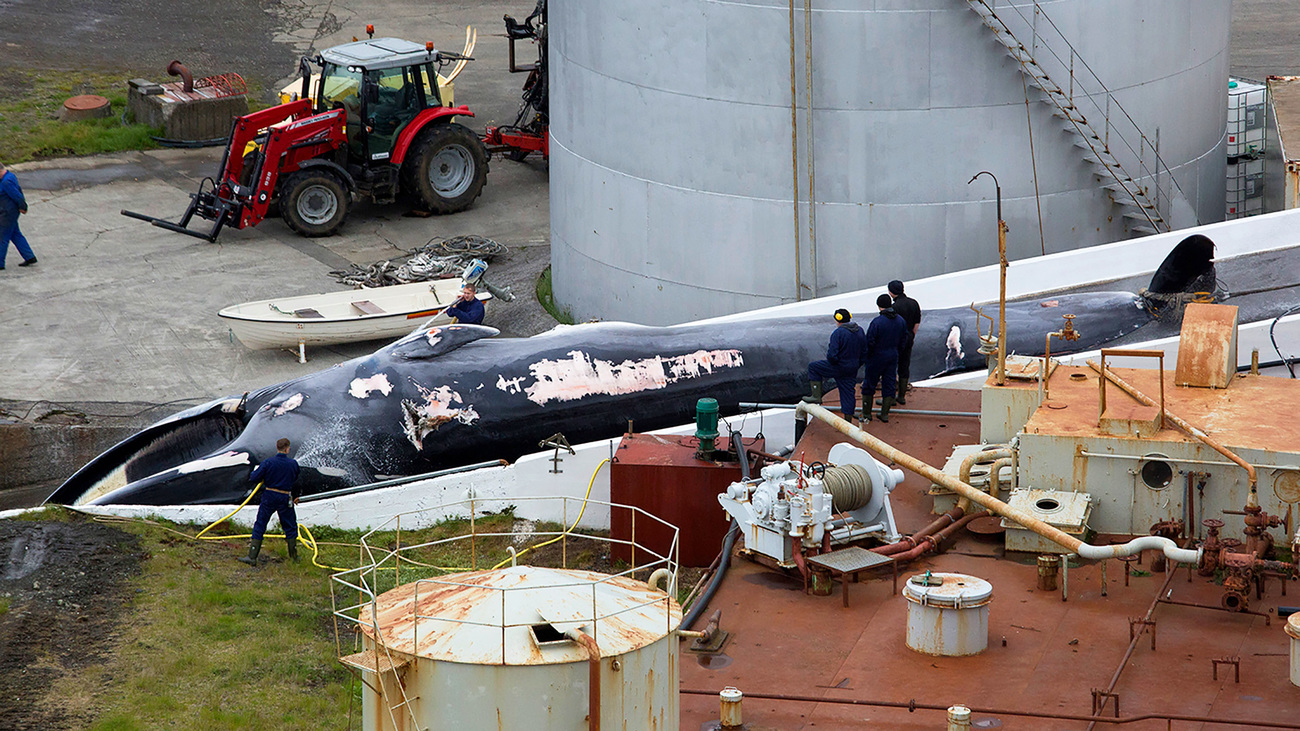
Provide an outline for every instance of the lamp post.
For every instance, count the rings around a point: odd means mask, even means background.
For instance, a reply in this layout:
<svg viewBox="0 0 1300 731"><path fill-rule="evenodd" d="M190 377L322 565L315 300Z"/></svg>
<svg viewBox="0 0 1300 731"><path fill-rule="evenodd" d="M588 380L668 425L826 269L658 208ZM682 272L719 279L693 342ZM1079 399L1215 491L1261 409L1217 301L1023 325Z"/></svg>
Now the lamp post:
<svg viewBox="0 0 1300 731"><path fill-rule="evenodd" d="M1006 276L1008 264L1006 252L1006 234L1008 229L1002 215L1002 208L1000 186L995 175L988 171L981 171L975 175L968 181L968 185L972 183L982 175L988 175L995 183L997 207L998 241L1000 276L998 350L996 382L1000 386L1005 385L1006 379L1005 373L1006 339Z"/></svg>

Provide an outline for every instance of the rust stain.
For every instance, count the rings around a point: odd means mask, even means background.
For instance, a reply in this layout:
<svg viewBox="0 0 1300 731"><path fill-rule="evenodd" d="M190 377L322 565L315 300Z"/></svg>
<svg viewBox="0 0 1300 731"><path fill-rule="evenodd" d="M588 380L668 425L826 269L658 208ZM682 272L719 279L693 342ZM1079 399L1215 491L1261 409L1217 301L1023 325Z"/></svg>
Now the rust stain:
<svg viewBox="0 0 1300 731"><path fill-rule="evenodd" d="M1166 409L1210 434L1227 447L1287 453L1293 453L1300 442L1300 424L1293 420L1269 418L1271 414L1300 414L1300 381L1266 376L1237 377L1231 389L1207 389L1175 386L1175 373L1165 371L1164 378ZM1037 409L1026 427L1026 432L1078 439L1100 438L1135 442L1133 449L1146 449L1136 443L1160 442L1191 443L1197 441L1173 425L1166 425L1149 437L1111 433L1099 427L1096 417L1099 401L1096 383L1076 382L1060 375L1091 369L1062 365L1052 379L1051 400L1068 405L1063 409ZM1160 385L1155 369L1111 369L1119 376L1147 395L1158 400ZM1108 411L1122 399L1136 402L1117 388L1107 388Z"/></svg>
<svg viewBox="0 0 1300 731"><path fill-rule="evenodd" d="M634 579L584 571L521 567L508 569L468 572L399 586L376 598L378 624L384 644L392 650L419 657L490 664L529 665L572 662L580 652L556 651L543 654L528 636L528 626L540 605L559 607L562 617L546 617L554 621L590 623L592 591L597 597L596 635L604 657L637 650L665 638L665 627L674 628L681 622L680 606L670 601L666 618L661 593ZM370 625L370 606L361 610L362 632L373 640L374 628Z"/></svg>
<svg viewBox="0 0 1300 731"><path fill-rule="evenodd" d="M1073 482L1070 488L1077 492L1084 490L1087 484L1088 462L1088 458L1081 453L1085 451L1083 443L1076 445L1073 469Z"/></svg>

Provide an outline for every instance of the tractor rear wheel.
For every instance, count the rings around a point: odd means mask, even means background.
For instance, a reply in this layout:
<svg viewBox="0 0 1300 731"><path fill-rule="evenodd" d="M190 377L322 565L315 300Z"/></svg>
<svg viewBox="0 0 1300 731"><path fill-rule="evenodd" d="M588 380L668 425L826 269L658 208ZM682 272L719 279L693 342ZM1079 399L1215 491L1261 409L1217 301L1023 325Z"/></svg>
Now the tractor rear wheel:
<svg viewBox="0 0 1300 731"><path fill-rule="evenodd" d="M341 227L348 212L350 198L347 188L333 175L326 172L308 170L292 174L283 184L279 198L281 215L288 226L299 234L309 237L318 237L332 235Z"/></svg>
<svg viewBox="0 0 1300 731"><path fill-rule="evenodd" d="M424 207L431 212L444 214L457 212L469 207L480 194L485 183L488 167L486 151L481 140L469 129L457 123L439 123L424 131L405 167L408 189L415 191Z"/></svg>

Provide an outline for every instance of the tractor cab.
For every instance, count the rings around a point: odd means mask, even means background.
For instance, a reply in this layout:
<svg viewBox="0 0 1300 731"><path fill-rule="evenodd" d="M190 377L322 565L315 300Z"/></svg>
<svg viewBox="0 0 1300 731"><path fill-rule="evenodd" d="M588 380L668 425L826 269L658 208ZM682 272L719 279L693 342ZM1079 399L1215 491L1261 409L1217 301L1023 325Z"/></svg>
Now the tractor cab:
<svg viewBox="0 0 1300 731"><path fill-rule="evenodd" d="M437 90L434 50L396 37L353 42L329 49L321 53L321 81L317 87L316 111L323 112L342 107L345 111L349 161L355 163L388 160L401 130L426 108L443 106Z"/></svg>

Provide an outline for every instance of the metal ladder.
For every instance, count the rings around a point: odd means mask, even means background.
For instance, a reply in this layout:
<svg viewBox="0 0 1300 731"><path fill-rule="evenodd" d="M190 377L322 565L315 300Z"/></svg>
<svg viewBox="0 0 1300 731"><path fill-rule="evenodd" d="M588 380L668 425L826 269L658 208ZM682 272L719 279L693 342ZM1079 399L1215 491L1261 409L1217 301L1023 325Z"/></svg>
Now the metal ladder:
<svg viewBox="0 0 1300 731"><path fill-rule="evenodd" d="M397 716L409 717L416 731L425 731L412 706L413 702L420 699L419 695L410 695L406 693L405 682L397 674L410 664L410 659L404 656L397 656L385 645L381 645L382 649L365 650L346 656L339 657L340 662L351 669L373 674L377 684L372 686L365 679L365 675L360 675L362 682L376 692L384 703L389 715L389 720L397 727L402 727L405 723L399 723ZM384 693L384 680L381 676L386 673L394 673L393 681L397 686L401 699L398 703L396 698L390 698L388 693Z"/></svg>
<svg viewBox="0 0 1300 731"><path fill-rule="evenodd" d="M1003 7L1015 12L1033 31L1035 47L1042 47L1058 62L1069 79L1069 89L1063 89L1016 36L987 0L965 0L1018 64L1027 82L1044 93L1055 109L1052 113L1068 122L1067 130L1075 134L1074 145L1082 149L1084 159L1089 163L1113 202L1121 208L1123 217L1132 221L1130 230L1147 235L1171 230L1167 216L1175 195L1186 198L1158 154L1158 143L1152 143L1059 31L1035 0L1033 4L1035 19L1029 20L1017 6L1009 4ZM1055 52L1038 31L1036 21L1041 16L1069 50L1068 62ZM1154 200L1148 187L1128 173L1116 152L1121 153L1154 181ZM1099 132L1075 102L1090 104L1104 123L1104 129ZM1162 167L1168 176L1171 191L1165 196L1166 212L1161 210L1160 172ZM1138 136L1138 146L1136 151L1119 127L1131 127L1129 137ZM1075 72L1076 59L1086 72L1086 76ZM1085 80L1097 88L1091 91L1084 88ZM1103 108L1095 97L1103 95L1106 103ZM1148 154L1154 164L1148 169ZM1112 149L1112 137L1118 144Z"/></svg>

